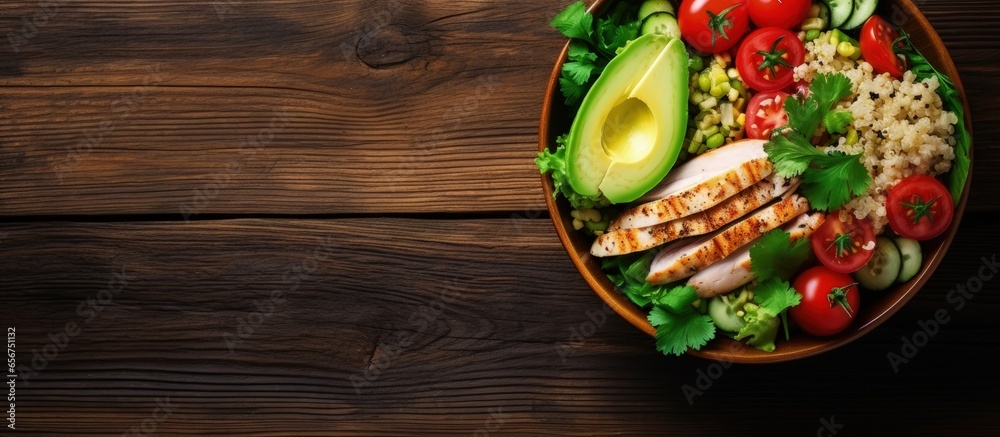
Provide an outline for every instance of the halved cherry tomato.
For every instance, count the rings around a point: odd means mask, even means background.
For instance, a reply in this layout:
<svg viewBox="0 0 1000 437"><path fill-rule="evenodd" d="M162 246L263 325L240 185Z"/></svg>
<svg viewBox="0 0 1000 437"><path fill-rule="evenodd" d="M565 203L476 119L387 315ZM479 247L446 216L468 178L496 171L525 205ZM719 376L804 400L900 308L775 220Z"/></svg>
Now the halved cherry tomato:
<svg viewBox="0 0 1000 437"><path fill-rule="evenodd" d="M680 5L677 16L682 38L690 45L701 52L717 53L727 50L736 44L747 31L749 27L749 21L747 9L744 0L683 0Z"/></svg>
<svg viewBox="0 0 1000 437"><path fill-rule="evenodd" d="M873 227L867 219L858 219L850 212L835 211L828 214L824 222L816 231L811 239L813 250L820 262L829 269L839 273L850 273L858 270L873 257L875 246L875 237Z"/></svg>
<svg viewBox="0 0 1000 437"><path fill-rule="evenodd" d="M933 238L944 232L948 227L953 219L954 209L953 199L948 190L943 184L933 177L925 175L914 175L905 178L890 190L887 196L887 205L888 221L892 229L901 236L916 240L925 240Z"/></svg>
<svg viewBox="0 0 1000 437"><path fill-rule="evenodd" d="M795 323L805 331L815 336L828 336L841 332L849 326L855 317L860 307L860 295L856 282L847 274L834 272L824 266L815 266L801 273L793 283L793 287L802 297L800 304L789 309L789 315Z"/></svg>
<svg viewBox="0 0 1000 437"><path fill-rule="evenodd" d="M790 29L798 27L806 18L812 3L810 0L748 0L747 3L751 21L758 27L778 27L786 29Z"/></svg>
<svg viewBox="0 0 1000 437"><path fill-rule="evenodd" d="M896 78L901 79L906 68L904 61L894 53L893 47L900 35L896 28L877 15L873 15L865 23L861 31L859 40L861 52L863 59L871 64L876 74L887 73Z"/></svg>
<svg viewBox="0 0 1000 437"><path fill-rule="evenodd" d="M789 94L782 91L759 92L751 98L747 106L745 123L747 138L768 140L774 129L788 124L788 116L784 108L785 101L789 98Z"/></svg>
<svg viewBox="0 0 1000 437"><path fill-rule="evenodd" d="M749 87L759 91L770 91L779 90L788 86L793 83L793 68L803 63L805 52L804 46L794 33L788 30L774 27L760 28L749 34L741 44L736 57L736 65L742 79Z"/></svg>

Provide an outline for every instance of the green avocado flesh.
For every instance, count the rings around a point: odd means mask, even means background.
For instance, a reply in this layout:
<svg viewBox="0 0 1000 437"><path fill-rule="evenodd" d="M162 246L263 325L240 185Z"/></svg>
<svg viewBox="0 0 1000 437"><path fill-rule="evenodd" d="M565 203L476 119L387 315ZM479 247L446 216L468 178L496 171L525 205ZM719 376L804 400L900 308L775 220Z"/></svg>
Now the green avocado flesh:
<svg viewBox="0 0 1000 437"><path fill-rule="evenodd" d="M675 163L682 146L687 120L688 82L687 53L681 40L657 34L647 34L633 41L609 63L584 99L573 123L567 142L568 180L575 192L592 197L602 192L612 203L628 203L640 197L659 183Z"/></svg>

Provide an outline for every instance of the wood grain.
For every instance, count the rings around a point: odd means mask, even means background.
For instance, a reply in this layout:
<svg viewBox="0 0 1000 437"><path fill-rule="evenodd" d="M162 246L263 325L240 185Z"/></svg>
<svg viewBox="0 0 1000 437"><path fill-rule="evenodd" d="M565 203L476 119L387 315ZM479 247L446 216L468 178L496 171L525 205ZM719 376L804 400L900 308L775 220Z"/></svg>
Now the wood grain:
<svg viewBox="0 0 1000 437"><path fill-rule="evenodd" d="M64 2L52 16L40 16L38 1L10 1L0 7L0 26L15 37L0 44L0 184L0 216L104 215L303 214L493 212L544 208L532 157L545 82L564 40L546 24L565 2L489 1L420 2L411 0L351 1L215 1L207 2L154 2L108 1ZM976 169L989 169L1000 163L1000 102L992 89L1000 48L993 27L1000 18L1000 6L987 0L948 2L928 0L921 6L950 49L969 92L975 129ZM987 188L1000 183L993 171L976 172L971 209L997 209ZM44 24L26 28L23 19Z"/></svg>
<svg viewBox="0 0 1000 437"><path fill-rule="evenodd" d="M0 323L17 329L17 363L29 369L17 382L18 435L350 435L508 435L813 434L832 416L847 434L993 434L998 427L995 371L1000 331L993 319L1000 306L995 280L958 312L945 297L997 252L1000 233L988 212L968 213L948 257L929 284L900 313L859 341L815 358L769 366L731 366L690 404L681 388L723 367L690 357L661 357L651 340L603 307L572 266L546 217L533 156L545 82L564 40L546 24L569 1L263 0L157 1L107 0L14 0L0 4ZM972 210L995 211L1000 159L1000 99L993 89L1000 55L1000 6L988 0L926 1L920 5L950 49L969 94L976 135ZM953 318L896 374L886 358L941 308Z"/></svg>
<svg viewBox="0 0 1000 437"><path fill-rule="evenodd" d="M994 282L958 312L945 299L948 290L976 273L982 256L995 256L1000 233L986 215L968 217L948 258L930 284L898 314L859 342L818 357L778 365L730 367L690 406L680 387L692 384L712 364L689 357L660 357L649 338L615 316L601 317L602 304L580 279L545 219L421 220L405 219L265 220L117 223L16 223L3 225L0 319L17 329L18 363L25 364L71 321L82 327L36 377L18 386L19 432L72 433L76 435L118 435L152 416L158 399L176 406L156 430L165 436L192 433L274 435L445 434L558 435L603 434L744 434L748 429L812 435L830 415L850 432L985 432L996 428L997 379L992 377L1000 330L989 316L1000 309ZM896 374L885 358L939 308L949 309L953 319ZM77 304L98 297L116 272L123 272L127 283L89 323ZM230 353L224 334L239 335L241 319L252 327ZM269 311L264 303L278 289L285 299ZM356 392L351 376L364 381Z"/></svg>

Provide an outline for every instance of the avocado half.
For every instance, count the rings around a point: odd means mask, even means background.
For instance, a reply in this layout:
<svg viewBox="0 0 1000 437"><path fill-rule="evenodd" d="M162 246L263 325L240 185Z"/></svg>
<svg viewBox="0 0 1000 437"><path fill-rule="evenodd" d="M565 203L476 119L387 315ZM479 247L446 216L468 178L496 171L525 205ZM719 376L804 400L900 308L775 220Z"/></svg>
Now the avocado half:
<svg viewBox="0 0 1000 437"><path fill-rule="evenodd" d="M629 43L623 51L611 60L585 97L572 125L567 142L568 180L575 192L592 197L600 192L613 203L628 203L640 197L659 183L675 163L682 147L687 124L688 76L688 55L681 40L658 34L646 34Z"/></svg>

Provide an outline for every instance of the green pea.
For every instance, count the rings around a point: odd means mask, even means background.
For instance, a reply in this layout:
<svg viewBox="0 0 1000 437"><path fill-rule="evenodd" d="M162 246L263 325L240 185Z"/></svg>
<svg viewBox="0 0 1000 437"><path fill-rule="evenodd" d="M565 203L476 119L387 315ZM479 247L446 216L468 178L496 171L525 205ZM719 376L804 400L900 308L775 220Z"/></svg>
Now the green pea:
<svg viewBox="0 0 1000 437"><path fill-rule="evenodd" d="M716 133L707 139L706 144L710 148L714 148L718 147L722 145L724 141L724 136L720 133Z"/></svg>
<svg viewBox="0 0 1000 437"><path fill-rule="evenodd" d="M702 73L698 78L698 82L699 88L702 92L709 92L711 88L711 80L710 76L706 73Z"/></svg>

